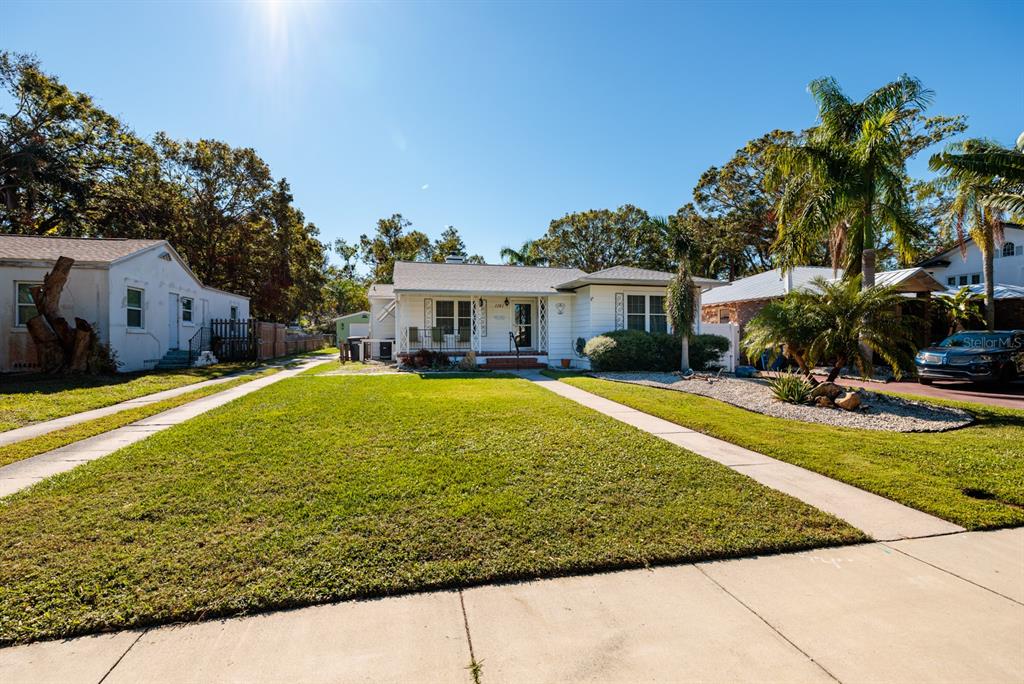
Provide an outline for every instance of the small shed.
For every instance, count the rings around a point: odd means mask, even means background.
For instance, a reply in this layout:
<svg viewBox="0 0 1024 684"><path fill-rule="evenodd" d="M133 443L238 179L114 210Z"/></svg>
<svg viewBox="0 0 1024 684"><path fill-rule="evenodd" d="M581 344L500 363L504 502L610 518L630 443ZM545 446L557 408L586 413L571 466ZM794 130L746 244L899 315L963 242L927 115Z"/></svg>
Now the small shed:
<svg viewBox="0 0 1024 684"><path fill-rule="evenodd" d="M369 335L370 312L366 311L362 311L344 315L334 319L337 337L336 340L338 345L342 345L346 338L358 336L364 337Z"/></svg>

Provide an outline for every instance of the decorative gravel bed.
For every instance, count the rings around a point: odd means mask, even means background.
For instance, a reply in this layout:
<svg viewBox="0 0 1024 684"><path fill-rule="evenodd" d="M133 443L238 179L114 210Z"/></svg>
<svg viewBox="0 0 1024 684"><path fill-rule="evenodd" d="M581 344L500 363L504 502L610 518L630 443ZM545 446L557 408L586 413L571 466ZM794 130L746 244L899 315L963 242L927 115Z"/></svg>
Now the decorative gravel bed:
<svg viewBox="0 0 1024 684"><path fill-rule="evenodd" d="M593 377L613 381L637 384L707 396L748 410L775 417L861 429L903 432L938 432L962 427L971 423L974 419L967 411L928 404L859 389L863 408L854 411L784 403L774 398L764 379L717 378L710 381L705 377L682 378L672 373L652 372L634 372L629 373L592 373Z"/></svg>

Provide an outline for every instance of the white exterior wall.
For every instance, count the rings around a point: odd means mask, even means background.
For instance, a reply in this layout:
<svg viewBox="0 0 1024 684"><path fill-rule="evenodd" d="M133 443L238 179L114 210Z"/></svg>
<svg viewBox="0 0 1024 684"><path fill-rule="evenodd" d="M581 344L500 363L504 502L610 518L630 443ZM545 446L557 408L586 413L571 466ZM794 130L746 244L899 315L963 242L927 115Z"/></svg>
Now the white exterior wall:
<svg viewBox="0 0 1024 684"><path fill-rule="evenodd" d="M948 267L929 267L925 269L944 286L949 287L948 278L956 278L956 284L951 287L960 287L960 275L968 276L968 285L972 282L970 276L976 274L980 276L979 282L984 283L983 262L980 249L972 242L967 245L966 259L955 249L946 256L951 262ZM1024 286L1024 230L1016 228L1005 228L1004 233L1005 241L1015 243L1015 256L997 256L993 261L995 283ZM1002 248L997 245L997 254L1002 254Z"/></svg>
<svg viewBox="0 0 1024 684"><path fill-rule="evenodd" d="M215 318L229 318L231 305L237 306L237 319L249 319L249 302L247 298L204 287L172 256L170 261L159 257L168 251L164 248L156 248L138 254L110 266L108 309L110 313L109 338L111 346L117 351L122 371L139 371L153 368L171 347L172 325L178 331L178 348L187 349L189 341L201 325ZM127 287L143 289L143 327L138 329L127 327ZM189 323L181 321L181 297L193 298L193 321ZM170 293L179 294L179 307L172 320Z"/></svg>
<svg viewBox="0 0 1024 684"><path fill-rule="evenodd" d="M16 282L40 283L53 266L13 266L0 266L0 371L19 371L32 370L38 366L34 344L25 326L16 326ZM73 266L61 295L60 310L63 317L74 327L74 317L82 318L94 326L100 339L106 342L108 338L107 295L107 269L97 267Z"/></svg>
<svg viewBox="0 0 1024 684"><path fill-rule="evenodd" d="M396 339L396 323L395 312L391 312L382 321L377 318L392 300L380 298L370 298L370 319L368 336L374 339Z"/></svg>
<svg viewBox="0 0 1024 684"><path fill-rule="evenodd" d="M558 365L563 358L577 361L574 351L576 335L574 335L574 303L577 297L568 293L567 295L553 295L548 298L547 318L548 322L548 353L550 365Z"/></svg>

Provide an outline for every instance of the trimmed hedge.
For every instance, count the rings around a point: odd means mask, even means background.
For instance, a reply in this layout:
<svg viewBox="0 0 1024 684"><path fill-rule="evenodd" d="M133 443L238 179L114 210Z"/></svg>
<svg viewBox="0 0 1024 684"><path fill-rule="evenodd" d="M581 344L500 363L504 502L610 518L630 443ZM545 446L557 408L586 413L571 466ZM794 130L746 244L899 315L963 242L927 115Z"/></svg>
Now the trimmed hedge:
<svg viewBox="0 0 1024 684"><path fill-rule="evenodd" d="M634 330L619 330L602 334L588 340L583 352L590 360L593 369L599 371L671 371L679 369L681 339L677 336L665 333L650 333ZM690 365L695 369L704 370L719 359L721 354L728 350L729 344L726 338L716 335L694 335L689 340Z"/></svg>

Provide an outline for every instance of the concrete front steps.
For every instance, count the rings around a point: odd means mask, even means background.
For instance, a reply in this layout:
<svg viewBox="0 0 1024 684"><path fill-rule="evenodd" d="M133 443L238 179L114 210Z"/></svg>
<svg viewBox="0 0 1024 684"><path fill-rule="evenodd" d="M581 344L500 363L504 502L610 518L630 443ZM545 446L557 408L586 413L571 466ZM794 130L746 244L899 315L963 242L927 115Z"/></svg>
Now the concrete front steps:
<svg viewBox="0 0 1024 684"><path fill-rule="evenodd" d="M165 355L157 364L155 368L158 370L167 370L189 368L189 350L169 350Z"/></svg>

